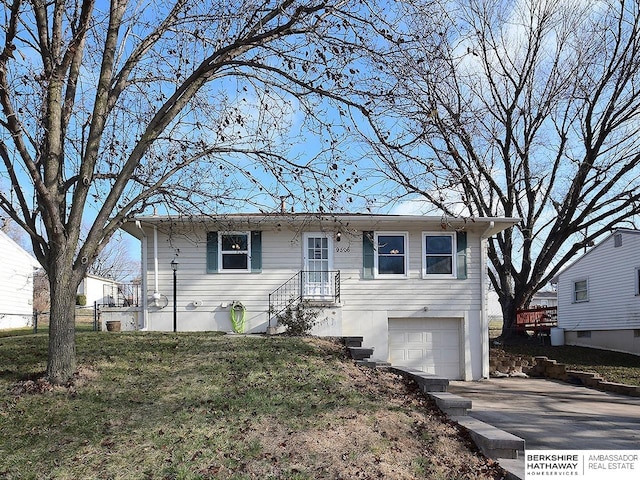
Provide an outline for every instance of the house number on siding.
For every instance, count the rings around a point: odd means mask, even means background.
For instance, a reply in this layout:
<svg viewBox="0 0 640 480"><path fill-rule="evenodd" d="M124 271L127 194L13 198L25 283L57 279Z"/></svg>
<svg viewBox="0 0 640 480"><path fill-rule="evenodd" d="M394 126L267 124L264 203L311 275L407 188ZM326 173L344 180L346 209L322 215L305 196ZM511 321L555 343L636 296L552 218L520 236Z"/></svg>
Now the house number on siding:
<svg viewBox="0 0 640 480"><path fill-rule="evenodd" d="M335 251L337 252L335 253L346 253L350 252L350 246L345 246L347 247L336 247Z"/></svg>

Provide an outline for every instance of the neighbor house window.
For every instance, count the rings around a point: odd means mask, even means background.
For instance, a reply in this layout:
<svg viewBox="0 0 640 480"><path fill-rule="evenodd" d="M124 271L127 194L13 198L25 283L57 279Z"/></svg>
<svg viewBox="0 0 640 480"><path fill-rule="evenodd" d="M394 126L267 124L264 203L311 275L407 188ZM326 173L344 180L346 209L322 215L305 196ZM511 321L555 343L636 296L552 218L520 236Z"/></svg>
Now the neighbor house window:
<svg viewBox="0 0 640 480"><path fill-rule="evenodd" d="M407 251L408 239L406 233L389 233L381 232L375 234L375 245L376 249L375 262L376 273L380 276L407 276L408 266L408 258Z"/></svg>
<svg viewBox="0 0 640 480"><path fill-rule="evenodd" d="M584 302L588 301L588 282L585 278L584 280L579 280L574 282L574 302Z"/></svg>
<svg viewBox="0 0 640 480"><path fill-rule="evenodd" d="M250 261L249 257L250 247L250 236L248 232L232 232L228 233L222 233L218 236L219 244L219 259L220 271L250 271Z"/></svg>
<svg viewBox="0 0 640 480"><path fill-rule="evenodd" d="M622 245L622 235L621 233L617 233L615 234L614 235L614 247L621 247Z"/></svg>
<svg viewBox="0 0 640 480"><path fill-rule="evenodd" d="M577 337L580 338L591 338L591 331L578 331L577 333Z"/></svg>
<svg viewBox="0 0 640 480"><path fill-rule="evenodd" d="M455 239L454 234L445 234L423 233L423 276L442 276L453 277L456 270L455 265Z"/></svg>
<svg viewBox="0 0 640 480"><path fill-rule="evenodd" d="M635 270L635 294L636 296L640 296L640 267L637 267Z"/></svg>

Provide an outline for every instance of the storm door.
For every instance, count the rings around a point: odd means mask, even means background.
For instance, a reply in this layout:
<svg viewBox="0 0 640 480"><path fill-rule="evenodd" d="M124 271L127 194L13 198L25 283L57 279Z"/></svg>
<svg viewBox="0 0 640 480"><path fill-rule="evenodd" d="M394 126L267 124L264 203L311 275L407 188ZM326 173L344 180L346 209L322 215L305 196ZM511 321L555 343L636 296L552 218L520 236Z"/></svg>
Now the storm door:
<svg viewBox="0 0 640 480"><path fill-rule="evenodd" d="M332 297L334 294L332 265L333 257L332 253L333 245L332 238L326 234L318 233L308 233L304 235L304 271L302 279L303 283L303 294L305 297L322 298Z"/></svg>

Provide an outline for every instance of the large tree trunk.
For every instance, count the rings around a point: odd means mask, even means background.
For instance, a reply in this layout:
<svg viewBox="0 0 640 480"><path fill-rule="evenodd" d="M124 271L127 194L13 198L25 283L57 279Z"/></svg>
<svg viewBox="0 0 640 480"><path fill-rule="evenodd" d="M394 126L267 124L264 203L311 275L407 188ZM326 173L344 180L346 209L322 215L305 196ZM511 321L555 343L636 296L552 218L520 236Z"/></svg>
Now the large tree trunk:
<svg viewBox="0 0 640 480"><path fill-rule="evenodd" d="M56 261L49 270L50 290L50 316L49 339L49 349L47 369L47 377L50 382L56 384L63 384L70 380L76 370L75 329L75 314L76 294L78 285L75 281L71 265L62 265Z"/></svg>
<svg viewBox="0 0 640 480"><path fill-rule="evenodd" d="M514 297L512 296L500 295L499 300L501 306L503 318L503 324L501 337L504 339L513 338L518 334L515 329L517 310L518 306Z"/></svg>

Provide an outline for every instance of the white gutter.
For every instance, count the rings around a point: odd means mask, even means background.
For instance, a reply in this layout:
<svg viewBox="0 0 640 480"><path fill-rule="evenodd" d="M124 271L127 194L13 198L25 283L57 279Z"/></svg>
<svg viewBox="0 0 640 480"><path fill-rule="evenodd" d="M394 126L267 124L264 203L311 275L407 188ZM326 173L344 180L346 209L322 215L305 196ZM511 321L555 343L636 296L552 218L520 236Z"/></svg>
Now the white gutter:
<svg viewBox="0 0 640 480"><path fill-rule="evenodd" d="M481 322L481 341L482 369L481 374L483 378L489 378L490 374L489 357L489 330L487 308L487 272L484 271L484 266L487 266L487 251L486 244L489 232L493 230L495 226L495 221L490 221L487 228L480 237L480 258L482 267L481 282L481 310L480 314Z"/></svg>
<svg viewBox="0 0 640 480"><path fill-rule="evenodd" d="M135 222L137 228L140 229L142 237L141 242L141 281L142 312L142 330L147 330L148 326L148 302L147 293L148 289L147 284L148 284L147 271L147 237L141 225L140 220Z"/></svg>

